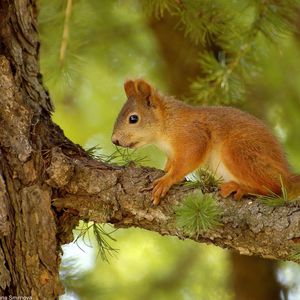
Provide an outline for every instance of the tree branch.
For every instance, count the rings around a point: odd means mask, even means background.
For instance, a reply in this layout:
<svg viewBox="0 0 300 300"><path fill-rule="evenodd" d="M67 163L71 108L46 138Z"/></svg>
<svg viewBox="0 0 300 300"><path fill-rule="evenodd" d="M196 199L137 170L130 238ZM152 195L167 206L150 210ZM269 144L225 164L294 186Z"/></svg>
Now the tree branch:
<svg viewBox="0 0 300 300"><path fill-rule="evenodd" d="M237 202L230 199L217 199L223 213L221 220L221 226L216 229L201 233L197 236L188 236L176 227L174 209L189 193L194 193L195 189L182 185L178 185L172 188L165 199L157 207L153 207L150 200L151 192L139 192L143 188L149 186L154 179L162 175L162 171L154 169L137 167L133 165L125 167L109 166L86 157L80 158L72 158L64 154L60 148L56 147L52 149L49 167L46 170L48 178L47 183L58 191L53 200L53 205L56 209L73 215L77 218L103 223L112 223L116 227L138 227L157 232L163 235L172 235L182 239L190 238L198 242L214 244L223 248L234 249L242 254L263 256L267 258L296 260L290 256L295 253L295 246L300 237L300 205L294 202L286 206L273 208L265 206L255 199L250 198Z"/></svg>

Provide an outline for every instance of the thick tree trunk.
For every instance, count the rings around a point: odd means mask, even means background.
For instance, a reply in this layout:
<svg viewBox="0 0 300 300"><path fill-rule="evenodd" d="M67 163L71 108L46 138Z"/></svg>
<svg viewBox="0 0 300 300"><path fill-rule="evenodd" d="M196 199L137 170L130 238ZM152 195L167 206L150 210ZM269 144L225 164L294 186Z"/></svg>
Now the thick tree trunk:
<svg viewBox="0 0 300 300"><path fill-rule="evenodd" d="M199 76L201 70L199 64L194 62L198 59L199 51L199 47L197 47L184 36L183 33L178 30L174 30L177 26L179 22L177 18L166 13L163 19L158 19L154 17L149 19L149 25L153 32L157 40L160 52L166 64L164 71L164 75L172 93L178 97L182 96L186 96L190 94L190 85L193 79Z"/></svg>
<svg viewBox="0 0 300 300"><path fill-rule="evenodd" d="M38 57L39 44L38 40L36 22L37 13L35 1L25 0L0 0L0 7L0 256L1 260L0 269L0 295L10 295L31 296L35 299L54 299L64 291L59 280L58 270L60 262L60 249L57 240L57 232L56 217L51 208L51 198L53 194L53 189L45 184L43 150L46 145L45 134L51 130L49 115L52 109L51 103L47 93L40 82L41 77L39 72ZM43 127L46 131L42 133L37 130Z"/></svg>
<svg viewBox="0 0 300 300"><path fill-rule="evenodd" d="M280 296L281 288L278 282L276 276L277 265L275 261L263 259L258 257L250 256L243 256L236 253L231 253L232 271L232 279L235 299L240 300L281 300L279 299L285 300Z"/></svg>
<svg viewBox="0 0 300 300"><path fill-rule="evenodd" d="M0 258L0 295L30 296L34 299L55 299L63 292L58 273L60 261L60 245L72 241L72 230L80 219L112 223L120 227L138 226L164 234L175 235L182 239L187 238L185 234L176 228L174 217L174 206L186 195L194 191L184 185L173 188L159 207L152 207L150 203L150 193L139 191L163 172L145 168L137 168L132 165L123 168L109 165L92 159L78 146L71 143L50 119L52 108L48 94L42 86L38 63L38 44L36 24L36 8L34 0L0 0ZM232 248L246 254L253 254L280 259L288 258L300 236L298 221L300 217L299 206L295 203L285 207L273 208L265 207L254 200L246 200L238 203L230 200L219 200L220 205L223 210L222 225L218 229L190 237L200 242L213 243L225 248Z"/></svg>

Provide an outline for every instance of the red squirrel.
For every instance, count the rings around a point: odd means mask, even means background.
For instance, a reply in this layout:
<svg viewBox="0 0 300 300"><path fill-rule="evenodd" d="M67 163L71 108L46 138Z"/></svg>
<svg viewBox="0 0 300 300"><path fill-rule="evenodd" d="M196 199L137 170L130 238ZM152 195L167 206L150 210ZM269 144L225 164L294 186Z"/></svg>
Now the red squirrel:
<svg viewBox="0 0 300 300"><path fill-rule="evenodd" d="M121 110L115 123L112 138L114 144L122 147L137 148L149 144L154 144L166 154L167 160L164 170L166 174L153 182L153 203L157 205L166 194L172 185L179 182L196 169L205 165L218 177L222 177L223 181L219 187L219 194L225 198L234 193L234 199L239 200L246 194L255 194L266 195L272 193L281 194L281 179L287 189L289 197L294 197L300 193L300 175L295 175L291 172L283 150L279 142L261 120L247 113L232 107L216 106L191 106L171 97L163 96L148 83L141 79L125 81L124 88L128 99Z"/></svg>

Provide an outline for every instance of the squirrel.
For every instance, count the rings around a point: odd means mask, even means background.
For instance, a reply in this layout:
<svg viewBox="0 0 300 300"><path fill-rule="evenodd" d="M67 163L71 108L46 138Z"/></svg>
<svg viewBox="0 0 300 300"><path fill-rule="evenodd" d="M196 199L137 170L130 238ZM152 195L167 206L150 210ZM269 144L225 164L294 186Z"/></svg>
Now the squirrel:
<svg viewBox="0 0 300 300"><path fill-rule="evenodd" d="M281 183L283 182L287 190L289 199L300 195L300 175L296 175L291 172L282 147L275 137L262 121L247 113L235 108L223 106L192 106L177 100L172 97L164 96L154 89L149 83L142 79L128 80L124 83L124 89L128 99L121 110L115 123L112 136L112 141L115 145L124 147L135 148L150 144L154 144L167 155L167 160L164 170L166 174L153 182L152 203L157 205L166 194L172 185L181 181L190 173L205 164L217 176L223 179L219 187L219 193L224 199L234 193L234 199L238 200L247 194L257 194L262 195L275 194L281 195Z"/></svg>

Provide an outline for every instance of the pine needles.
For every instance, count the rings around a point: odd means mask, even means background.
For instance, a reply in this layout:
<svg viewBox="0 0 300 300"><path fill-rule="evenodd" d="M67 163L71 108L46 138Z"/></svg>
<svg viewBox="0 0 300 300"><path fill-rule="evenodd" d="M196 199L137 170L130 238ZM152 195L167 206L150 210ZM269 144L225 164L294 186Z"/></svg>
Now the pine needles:
<svg viewBox="0 0 300 300"><path fill-rule="evenodd" d="M114 230L110 232L105 231L103 226L100 224L93 223L93 232L99 247L99 251L98 254L104 261L108 262L108 256L114 256L112 255L118 252L118 250L112 247L107 240L116 241L116 239L112 237L112 233L116 231Z"/></svg>
<svg viewBox="0 0 300 300"><path fill-rule="evenodd" d="M177 226L189 235L199 235L201 232L213 229L220 225L220 218L222 212L216 201L214 197L208 194L204 194L199 192L192 195L188 196L180 206L175 210L176 216L176 220Z"/></svg>
<svg viewBox="0 0 300 300"><path fill-rule="evenodd" d="M297 7L299 7L299 0L268 0L264 1L256 0L247 0L232 2L220 0L215 1L207 0L180 0L176 1L144 0L144 7L155 15L162 17L165 11L178 19L177 29L184 31L185 36L199 48L199 58L197 62L200 66L201 72L191 84L192 102L215 104L227 104L238 103L244 100L246 87L259 72L257 60L263 57L258 50L268 51L260 38L263 37L268 41L275 42L294 31Z"/></svg>
<svg viewBox="0 0 300 300"><path fill-rule="evenodd" d="M145 156L141 156L137 155L136 150L136 149L133 150L126 148L115 147L115 151L112 153L107 155L102 152L102 148L100 146L96 145L86 150L85 150L91 158L102 161L102 162L111 163L116 163L120 165L126 166L131 163L135 163L137 165L141 165L147 162L147 158Z"/></svg>
<svg viewBox="0 0 300 300"><path fill-rule="evenodd" d="M256 195L261 202L265 205L272 207L281 206L283 206L290 202L287 191L286 187L285 187L281 176L280 175L281 193L280 195L275 194L274 192L270 191L269 195Z"/></svg>
<svg viewBox="0 0 300 300"><path fill-rule="evenodd" d="M288 259L294 261L298 261L299 263L300 259L300 245L298 244L297 244L291 249L293 249L289 256L288 255Z"/></svg>
<svg viewBox="0 0 300 300"><path fill-rule="evenodd" d="M258 16L255 24L258 30L263 33L266 38L275 43L276 42L285 35L291 34L295 30L294 23L296 19L297 15L297 7L300 3L298 0L271 0L265 1L253 0L256 6Z"/></svg>
<svg viewBox="0 0 300 300"><path fill-rule="evenodd" d="M179 207L175 210L177 226L183 230L187 235L199 235L201 232L213 229L219 225L220 225L220 218L222 211L213 195L207 193L215 192L222 179L215 176L216 174L211 172L207 169L200 168L193 173L185 184L192 187L201 189L201 191L187 197Z"/></svg>
<svg viewBox="0 0 300 300"><path fill-rule="evenodd" d="M95 223L96 222L87 223L89 222L83 222L83 223L82 227L78 230L80 231L77 237L74 242L83 252L84 250L79 246L78 242L80 238L86 246L91 247L92 247L92 244L90 234L90 230L92 229L95 239L98 245L98 256L100 256L103 261L109 262L109 257L111 257L115 255L118 251L118 249L114 248L110 245L109 241L114 241L115 243L116 239L111 235L117 230L113 230L109 232L104 229L104 225Z"/></svg>
<svg viewBox="0 0 300 300"><path fill-rule="evenodd" d="M184 183L186 184L185 185L197 188L200 188L203 193L207 193L216 191L219 185L222 181L223 179L220 177L216 177L216 174L210 171L209 169L205 168L199 168L193 173L188 177L188 181Z"/></svg>
<svg viewBox="0 0 300 300"><path fill-rule="evenodd" d="M151 15L153 14L154 16L158 18L163 17L165 11L170 11L170 8L174 6L174 0L146 0L148 1L143 1L144 10Z"/></svg>

